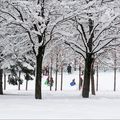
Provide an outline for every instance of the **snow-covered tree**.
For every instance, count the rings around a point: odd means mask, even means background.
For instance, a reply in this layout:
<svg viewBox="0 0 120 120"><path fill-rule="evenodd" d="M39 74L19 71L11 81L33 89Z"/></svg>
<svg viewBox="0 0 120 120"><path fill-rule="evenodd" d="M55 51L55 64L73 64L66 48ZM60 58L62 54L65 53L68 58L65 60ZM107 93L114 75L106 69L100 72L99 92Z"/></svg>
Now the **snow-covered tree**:
<svg viewBox="0 0 120 120"><path fill-rule="evenodd" d="M95 54L101 52L102 49L107 46L113 41L119 37L119 35L115 31L117 26L115 25L118 23L119 17L119 8L118 1L111 1L107 2L99 0L98 1L92 0L88 0L83 4L86 5L91 4L87 9L81 10L79 9L81 13L77 15L73 18L70 20L73 21L74 26L78 32L75 33L76 37L76 40L74 37L70 40L66 40L66 44L70 46L73 50L80 54L84 58L85 62L84 78L84 82L82 94L83 97L88 98L89 96L90 77L91 73L92 67L91 67L94 61ZM73 38L74 40L74 41L72 40Z"/></svg>
<svg viewBox="0 0 120 120"><path fill-rule="evenodd" d="M119 53L120 49L120 45L119 41L115 40L114 43L115 44L117 45L115 46L110 46L109 48L105 48L105 50L104 54L102 54L99 58L100 62L105 66L106 66L110 69L114 71L114 79L113 77L114 81L113 83L114 83L113 87L114 85L113 90L116 91L116 77L117 71L120 67L120 60L119 62L120 55L120 51Z"/></svg>
<svg viewBox="0 0 120 120"><path fill-rule="evenodd" d="M36 71L35 93L35 97L36 99L40 99L42 98L41 91L41 83L42 63L46 45L52 40L53 35L52 33L57 24L58 24L62 21L64 17L61 17L64 12L60 12L65 10L63 9L64 5L60 5L60 1L50 0L37 0L33 1L19 0L5 0L1 1L1 6L0 11L2 18L4 18L6 21L7 22L3 25L5 26L12 31L11 29L13 29L17 27L18 31L21 30L21 37L23 34L28 38L24 41L29 43L27 44L26 44L24 48L26 47L31 48L27 50L30 50L32 47L32 51L34 54L36 62ZM13 35L11 32L9 36ZM22 43L24 43L23 40Z"/></svg>

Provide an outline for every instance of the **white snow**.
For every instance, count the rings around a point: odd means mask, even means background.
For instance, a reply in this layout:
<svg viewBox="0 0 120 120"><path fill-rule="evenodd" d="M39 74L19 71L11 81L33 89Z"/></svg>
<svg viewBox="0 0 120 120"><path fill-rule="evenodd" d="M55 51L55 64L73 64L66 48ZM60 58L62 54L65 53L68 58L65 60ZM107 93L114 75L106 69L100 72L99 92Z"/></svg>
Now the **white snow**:
<svg viewBox="0 0 120 120"><path fill-rule="evenodd" d="M64 78L63 91L60 91L60 75L59 73L58 80L58 89L56 92L53 85L52 91L49 91L49 87L48 87L44 84L46 77L47 76L43 76L43 81L42 86L43 90L42 91L42 95L43 99L41 100L36 100L34 97L34 81L31 81L27 84L29 84L28 91L25 91L25 83L21 86L21 90L19 91L17 90L17 86L7 85L7 89L5 90L4 91L4 95L0 95L0 119L120 119L120 113L119 115L120 107L120 82L119 78L120 74L118 71L117 74L117 89L115 93L113 90L113 72L100 72L99 75L99 91L95 93L97 94L94 96L90 94L90 98L82 98L81 91L78 90L78 72L73 72L70 76L66 73L64 73ZM72 87L69 85L70 81L74 78L75 78L77 83L76 86Z"/></svg>

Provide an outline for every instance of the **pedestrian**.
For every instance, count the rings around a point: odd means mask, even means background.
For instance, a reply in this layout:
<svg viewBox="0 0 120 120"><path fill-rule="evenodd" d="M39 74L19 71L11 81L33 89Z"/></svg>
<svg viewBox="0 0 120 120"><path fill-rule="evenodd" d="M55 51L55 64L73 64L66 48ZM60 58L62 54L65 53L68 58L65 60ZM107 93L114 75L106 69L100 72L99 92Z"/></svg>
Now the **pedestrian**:
<svg viewBox="0 0 120 120"><path fill-rule="evenodd" d="M46 66L46 74L48 77L49 73L49 66Z"/></svg>
<svg viewBox="0 0 120 120"><path fill-rule="evenodd" d="M45 82L45 85L49 86L50 82L49 80L49 76L48 76Z"/></svg>
<svg viewBox="0 0 120 120"><path fill-rule="evenodd" d="M52 77L50 77L50 79L49 83L52 88L54 82Z"/></svg>
<svg viewBox="0 0 120 120"><path fill-rule="evenodd" d="M43 75L48 76L49 74L49 67L48 66L44 66L42 71L43 73Z"/></svg>
<svg viewBox="0 0 120 120"><path fill-rule="evenodd" d="M75 78L74 78L70 84L72 86L76 85Z"/></svg>
<svg viewBox="0 0 120 120"><path fill-rule="evenodd" d="M72 68L70 64L67 66L67 70L68 74L71 74L71 70Z"/></svg>

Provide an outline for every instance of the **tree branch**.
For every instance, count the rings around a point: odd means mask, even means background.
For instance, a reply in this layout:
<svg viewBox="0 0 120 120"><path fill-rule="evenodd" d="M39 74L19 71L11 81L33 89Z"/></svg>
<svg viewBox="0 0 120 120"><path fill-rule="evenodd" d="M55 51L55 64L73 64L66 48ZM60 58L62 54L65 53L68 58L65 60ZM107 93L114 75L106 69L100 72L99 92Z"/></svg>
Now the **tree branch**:
<svg viewBox="0 0 120 120"><path fill-rule="evenodd" d="M97 53L98 52L102 49L104 48L115 39L117 38L114 38L108 42L96 51L94 52L93 50L93 54Z"/></svg>
<svg viewBox="0 0 120 120"><path fill-rule="evenodd" d="M0 12L7 14L13 18L15 21L16 19L13 15L6 11L4 11L0 9Z"/></svg>
<svg viewBox="0 0 120 120"><path fill-rule="evenodd" d="M58 25L62 23L63 22L67 21L69 19L66 18L65 20L63 17L63 19L55 23L52 28L50 32L50 36L49 40L43 45L45 46L52 40L53 36L53 32L54 30L57 26Z"/></svg>
<svg viewBox="0 0 120 120"><path fill-rule="evenodd" d="M64 43L70 47L73 49L71 50L73 50L79 54L82 55L82 56L85 60L85 56L80 52L74 49L71 45L71 44L66 41ZM85 52L84 50L83 52Z"/></svg>
<svg viewBox="0 0 120 120"><path fill-rule="evenodd" d="M87 46L87 40L86 35L84 31L84 27L82 30L82 34L78 27L79 24L80 26L80 24L77 20L75 16L76 25L77 24L76 28L77 30L80 34L84 45L86 49L86 51L88 51Z"/></svg>
<svg viewBox="0 0 120 120"><path fill-rule="evenodd" d="M13 5L9 3L8 4L10 5L18 12L22 21L24 22L24 20L23 16L21 12L18 8Z"/></svg>
<svg viewBox="0 0 120 120"><path fill-rule="evenodd" d="M32 47L33 51L33 52L35 55L36 57L35 45L32 39L31 35L29 31L27 31L29 37L31 42L33 45Z"/></svg>
<svg viewBox="0 0 120 120"><path fill-rule="evenodd" d="M91 39L92 35L95 31L96 28L98 27L99 23L95 25L90 34L90 38L88 39Z"/></svg>

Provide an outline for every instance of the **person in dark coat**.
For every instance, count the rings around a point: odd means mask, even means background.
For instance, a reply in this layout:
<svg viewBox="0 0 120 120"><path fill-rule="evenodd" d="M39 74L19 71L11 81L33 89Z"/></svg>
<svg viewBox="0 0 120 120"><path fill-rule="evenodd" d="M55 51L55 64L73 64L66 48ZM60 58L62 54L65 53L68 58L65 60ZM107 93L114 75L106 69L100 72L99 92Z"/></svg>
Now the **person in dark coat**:
<svg viewBox="0 0 120 120"><path fill-rule="evenodd" d="M42 71L43 73L43 75L48 76L49 72L49 66L44 67L46 66L44 66Z"/></svg>
<svg viewBox="0 0 120 120"><path fill-rule="evenodd" d="M67 67L67 70L68 74L72 74L71 73L72 66L71 68L70 63Z"/></svg>
<svg viewBox="0 0 120 120"><path fill-rule="evenodd" d="M49 83L52 88L54 82L52 77L50 77L50 79Z"/></svg>

